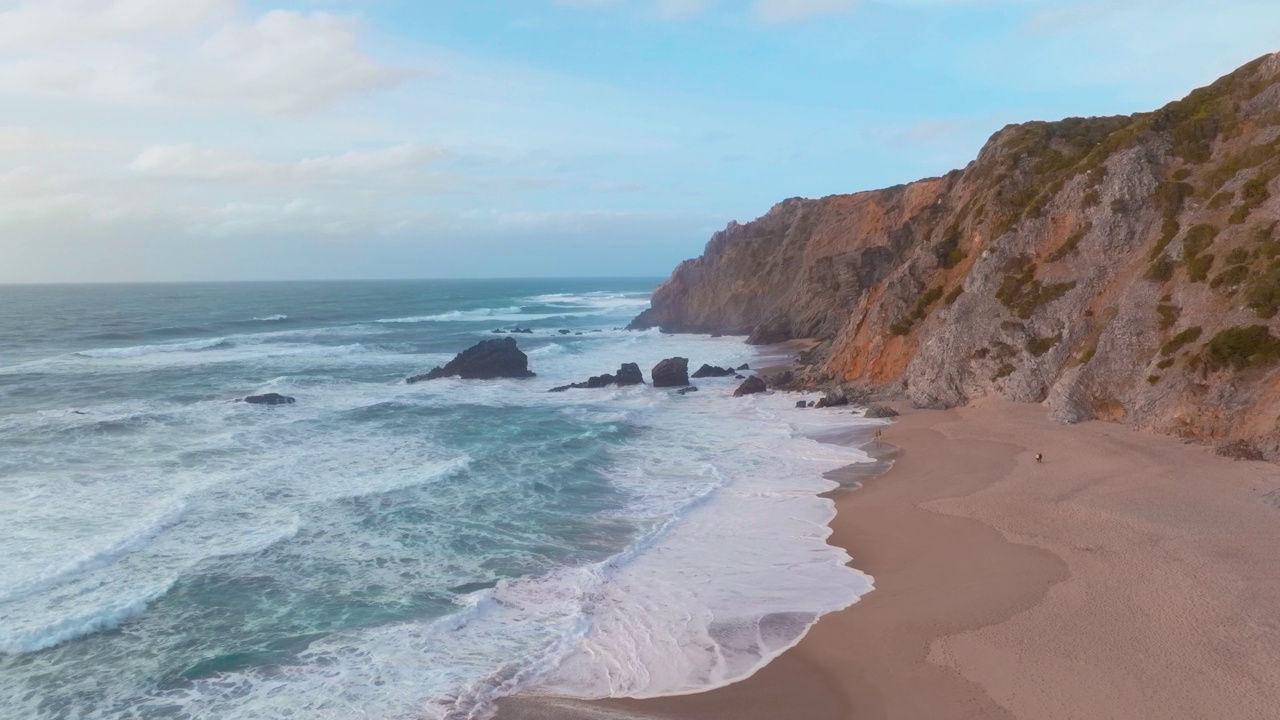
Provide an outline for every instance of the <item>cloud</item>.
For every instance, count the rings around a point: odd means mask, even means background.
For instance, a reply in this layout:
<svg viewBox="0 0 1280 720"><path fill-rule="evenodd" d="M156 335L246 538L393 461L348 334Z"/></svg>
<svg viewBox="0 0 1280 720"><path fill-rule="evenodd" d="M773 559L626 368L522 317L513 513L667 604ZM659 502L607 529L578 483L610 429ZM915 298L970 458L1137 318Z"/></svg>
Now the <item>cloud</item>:
<svg viewBox="0 0 1280 720"><path fill-rule="evenodd" d="M754 6L754 13L759 20L768 23L781 23L801 21L820 16L842 13L852 9L856 4L856 0L757 0Z"/></svg>
<svg viewBox="0 0 1280 720"><path fill-rule="evenodd" d="M323 156L293 161L271 161L216 149L181 144L177 145L153 145L142 150L129 165L130 169L144 176L201 181L248 181L286 185L297 185L346 180L362 176L377 175L383 180L387 174L404 174L422 168L445 156L442 150L414 144L406 144L375 151L354 151L332 156Z"/></svg>
<svg viewBox="0 0 1280 720"><path fill-rule="evenodd" d="M199 96L245 102L265 112L292 113L312 111L332 104L345 97L392 85L411 76L408 71L386 67L360 52L357 46L357 22L323 13L306 14L274 10L250 25L233 25L222 28L204 43L188 68L177 76L161 82L167 92L187 92Z"/></svg>
<svg viewBox="0 0 1280 720"><path fill-rule="evenodd" d="M0 50L35 50L58 46L122 39L155 33L188 30L213 19L231 15L235 4L230 0L85 0L22 0L12 9L0 12Z"/></svg>
<svg viewBox="0 0 1280 720"><path fill-rule="evenodd" d="M233 8L227 0L167 0L163 4L141 0L53 0L44 2L27 2L0 16L0 95L35 97L68 97L154 105L175 102L232 103L264 113L294 115L322 110L348 98L400 83L415 74L410 70L388 66L363 53L358 46L359 21L322 12L271 11L250 22L225 19ZM196 33L192 42L174 44L175 33ZM136 36L168 32L169 43Z"/></svg>

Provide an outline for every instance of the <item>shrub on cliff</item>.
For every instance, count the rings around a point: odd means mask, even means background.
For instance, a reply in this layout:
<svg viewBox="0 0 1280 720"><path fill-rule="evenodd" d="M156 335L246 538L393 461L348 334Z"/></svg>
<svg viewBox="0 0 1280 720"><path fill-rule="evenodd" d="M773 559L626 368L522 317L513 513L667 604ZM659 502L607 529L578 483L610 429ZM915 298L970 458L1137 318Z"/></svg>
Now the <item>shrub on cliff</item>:
<svg viewBox="0 0 1280 720"><path fill-rule="evenodd" d="M1194 342L1200 338L1203 333L1203 328L1196 326L1182 331L1176 335L1161 348L1161 354L1166 356L1174 354L1190 343Z"/></svg>
<svg viewBox="0 0 1280 720"><path fill-rule="evenodd" d="M1205 367L1212 371L1229 367L1238 371L1253 367L1261 367L1273 364L1280 360L1280 338L1274 337L1266 326L1256 326L1229 328L1220 332L1206 344L1202 354Z"/></svg>

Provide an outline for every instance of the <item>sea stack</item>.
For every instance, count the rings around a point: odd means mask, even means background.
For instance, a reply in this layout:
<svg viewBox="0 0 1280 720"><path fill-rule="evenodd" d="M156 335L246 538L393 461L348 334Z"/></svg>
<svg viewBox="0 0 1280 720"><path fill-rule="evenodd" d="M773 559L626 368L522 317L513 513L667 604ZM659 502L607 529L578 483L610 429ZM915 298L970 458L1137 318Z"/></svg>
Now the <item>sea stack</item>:
<svg viewBox="0 0 1280 720"><path fill-rule="evenodd" d="M675 357L663 360L652 369L651 376L654 387L681 387L689 385L688 364L688 358Z"/></svg>
<svg viewBox="0 0 1280 720"><path fill-rule="evenodd" d="M514 338L505 338L482 341L464 351L443 367L438 367L425 374L413 376L406 380L408 384L454 376L464 379L524 378L534 377L535 373L528 370L528 359L526 354L520 351Z"/></svg>

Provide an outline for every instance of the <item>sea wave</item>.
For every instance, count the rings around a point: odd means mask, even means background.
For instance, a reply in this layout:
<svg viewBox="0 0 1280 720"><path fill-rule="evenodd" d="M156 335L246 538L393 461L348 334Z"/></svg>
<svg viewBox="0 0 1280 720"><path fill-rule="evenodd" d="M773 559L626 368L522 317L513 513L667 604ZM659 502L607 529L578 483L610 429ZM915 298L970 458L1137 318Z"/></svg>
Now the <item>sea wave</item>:
<svg viewBox="0 0 1280 720"><path fill-rule="evenodd" d="M218 349L228 349L236 345L225 337L186 342L86 350L79 351L73 354L90 358L132 358L163 353L195 352Z"/></svg>
<svg viewBox="0 0 1280 720"><path fill-rule="evenodd" d="M432 322L460 322L499 319L516 315L522 310L521 305L501 308L481 308L469 310L458 310L429 315L381 319L374 321L378 323L389 324Z"/></svg>
<svg viewBox="0 0 1280 720"><path fill-rule="evenodd" d="M16 627L9 625L0 628L0 654L11 655L38 652L82 636L113 629L145 612L149 604L169 591L171 583L147 589L131 597L107 602L97 607L68 616L58 618L34 627Z"/></svg>
<svg viewBox="0 0 1280 720"><path fill-rule="evenodd" d="M391 716L414 713L439 720L490 717L496 699L526 690L576 697L647 697L714 688L746 677L796 643L822 614L847 606L871 588L871 579L847 566L848 554L825 543L834 506L818 494L832 486L820 473L867 457L856 450L822 445L802 436L833 416L819 411L806 414L807 427L785 422L794 398L733 399L729 388L707 387L699 407L653 390L610 396L637 415L636 422L666 427L625 448L613 472L616 485L633 492L634 502L617 512L633 521L648 518L648 529L605 560L500 582L460 597L458 612L438 619L355 630L318 639L286 665L221 674L158 694L143 704L180 714L272 718L287 711L320 718L333 706L378 707Z"/></svg>
<svg viewBox="0 0 1280 720"><path fill-rule="evenodd" d="M110 565L122 557L144 548L163 532L181 521L186 509L185 503L179 502L172 506L168 510L105 546L87 553L58 568L8 587L0 586L0 603L8 602L20 597L55 586L71 578L92 570Z"/></svg>
<svg viewBox="0 0 1280 720"><path fill-rule="evenodd" d="M266 322L274 322L287 320L289 316L285 314L277 314L264 317L255 317L253 321Z"/></svg>

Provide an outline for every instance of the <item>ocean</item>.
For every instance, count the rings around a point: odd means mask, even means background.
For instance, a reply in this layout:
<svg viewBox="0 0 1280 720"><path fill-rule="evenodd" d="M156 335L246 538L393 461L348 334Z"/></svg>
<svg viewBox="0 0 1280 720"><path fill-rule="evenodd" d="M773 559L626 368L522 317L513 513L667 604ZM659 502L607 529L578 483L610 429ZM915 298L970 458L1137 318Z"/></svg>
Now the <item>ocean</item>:
<svg viewBox="0 0 1280 720"><path fill-rule="evenodd" d="M842 409L796 410L794 393L733 398L734 378L701 380L688 396L648 386L548 393L549 389L637 362L645 373L666 356L733 367L763 359L740 339L621 331L647 303L656 279L0 286L0 718L45 718L487 718L499 697L529 690L586 698L678 694L712 688L743 678L796 642L821 614L848 606L872 586L827 539L834 508L823 472L870 458L856 449L818 441L826 435L874 423ZM535 332L513 335L530 358L531 380L405 382L477 342L518 324ZM294 396L297 404L267 408L235 401L263 391Z"/></svg>

